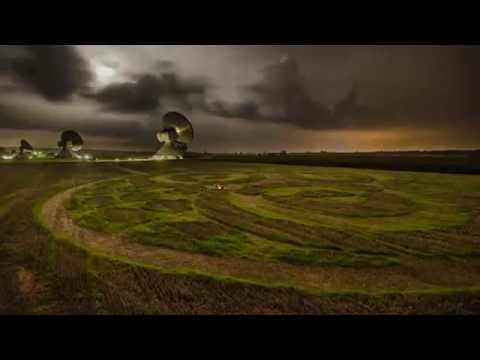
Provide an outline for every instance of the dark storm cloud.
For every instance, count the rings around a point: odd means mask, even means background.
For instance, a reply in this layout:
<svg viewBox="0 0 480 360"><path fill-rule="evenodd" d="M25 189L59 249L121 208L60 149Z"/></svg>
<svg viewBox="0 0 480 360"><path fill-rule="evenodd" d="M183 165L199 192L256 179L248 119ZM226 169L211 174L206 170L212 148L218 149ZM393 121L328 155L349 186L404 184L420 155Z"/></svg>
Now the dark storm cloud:
<svg viewBox="0 0 480 360"><path fill-rule="evenodd" d="M207 112L229 118L240 118L256 122L268 122L285 124L307 129L366 129L419 128L458 126L480 128L480 103L477 98L480 91L480 47L385 46L369 47L317 47L281 46L281 50L291 55L280 62L268 65L263 69L261 81L243 88L244 100L239 102L213 101L204 106ZM335 83L325 81L328 77L328 72L322 72L322 67L337 73L333 80L339 81L347 74L350 90L327 107L323 97L333 90Z"/></svg>
<svg viewBox="0 0 480 360"><path fill-rule="evenodd" d="M479 99L480 89L480 46L473 47L462 47L459 52L458 57L458 63L461 69L461 79L463 87L463 91L457 92L457 96L464 100L462 104L461 104L468 118L474 118L476 122L480 122L480 103Z"/></svg>
<svg viewBox="0 0 480 360"><path fill-rule="evenodd" d="M478 104L478 94L480 90L480 77L477 72L480 61L480 46L392 46L390 47L364 47L351 55L358 61L352 63L352 77L358 84L358 95L361 103L367 105L372 112L361 125L368 129L373 127L387 129L394 127L419 128L455 128L459 127L478 129L479 125L480 111Z"/></svg>
<svg viewBox="0 0 480 360"><path fill-rule="evenodd" d="M423 131L452 139L451 144L462 144L467 135L480 131L480 71L480 46L286 46L220 46L216 47L120 46L85 47L81 46L0 46L0 128L40 129L59 130L72 127L86 134L116 136L142 144L156 144L154 133L164 111L178 110L193 114L192 119L203 138L202 145L223 142L226 149L231 143L220 129L223 125L247 147L263 141L260 129L274 127L279 131L319 134L334 130L373 131ZM199 74L206 78L191 78Z"/></svg>
<svg viewBox="0 0 480 360"><path fill-rule="evenodd" d="M103 136L130 139L132 143L147 146L154 146L158 143L155 136L156 124L153 118L144 117L143 121L135 120L128 120L112 117L92 118L72 115L68 122L61 118L55 117L40 113L34 114L24 114L20 111L4 106L0 104L0 128L9 129L22 129L26 130L30 129L52 131L58 132L60 134L66 127L74 129L84 135Z"/></svg>
<svg viewBox="0 0 480 360"><path fill-rule="evenodd" d="M314 98L307 86L307 82L300 69L298 62L292 58L284 58L279 62L266 66L262 72L262 79L257 83L244 87L243 89L246 100L238 103L229 103L222 101L214 101L205 105L205 111L220 116L231 118L238 118L260 122L282 123L308 129L318 129L338 126L334 114L323 104ZM353 102L357 99L349 94L345 100L341 100L339 106L341 118L345 118L361 107Z"/></svg>
<svg viewBox="0 0 480 360"><path fill-rule="evenodd" d="M316 127L327 118L328 112L322 105L314 101L308 91L296 61L292 59L285 59L278 63L267 66L263 69L261 82L244 87L244 92L247 99L242 102L231 104L221 101L215 101L206 105L205 110L219 116L234 118L241 118L249 120L285 123L291 123L303 127Z"/></svg>
<svg viewBox="0 0 480 360"><path fill-rule="evenodd" d="M74 93L85 90L92 79L92 75L87 62L79 54L73 46L45 46L34 45L30 46L17 46L13 48L5 49L0 53L0 74L11 77L17 82L23 85L26 89L39 95L50 101L62 101L70 99Z"/></svg>
<svg viewBox="0 0 480 360"><path fill-rule="evenodd" d="M359 122L361 117L366 113L367 109L360 106L357 101L357 94L354 88L345 98L344 98L337 102L334 108L333 115L336 122L335 127L348 127L354 124Z"/></svg>
<svg viewBox="0 0 480 360"><path fill-rule="evenodd" d="M158 75L150 74L146 74L136 75L134 80L130 82L118 83L111 84L95 93L86 96L93 99L103 106L104 111L116 113L124 113L128 114L153 112L160 109L165 101L169 101L184 110L191 110L199 104L203 102L208 85L205 80L198 78L182 78L177 73L170 71ZM160 64L169 68L172 64Z"/></svg>

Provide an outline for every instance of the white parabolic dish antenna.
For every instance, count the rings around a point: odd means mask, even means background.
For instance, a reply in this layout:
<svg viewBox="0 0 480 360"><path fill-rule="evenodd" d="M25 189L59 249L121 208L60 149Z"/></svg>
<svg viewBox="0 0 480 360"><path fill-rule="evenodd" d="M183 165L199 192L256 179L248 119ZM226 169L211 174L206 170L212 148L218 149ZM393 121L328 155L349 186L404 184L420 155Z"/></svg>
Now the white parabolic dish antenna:
<svg viewBox="0 0 480 360"><path fill-rule="evenodd" d="M183 159L183 155L187 150L187 146L193 141L194 133L192 125L188 119L183 115L177 112L170 112L165 114L162 120L162 130L157 133L157 138L161 144L161 149L152 157L156 160L170 160Z"/></svg>

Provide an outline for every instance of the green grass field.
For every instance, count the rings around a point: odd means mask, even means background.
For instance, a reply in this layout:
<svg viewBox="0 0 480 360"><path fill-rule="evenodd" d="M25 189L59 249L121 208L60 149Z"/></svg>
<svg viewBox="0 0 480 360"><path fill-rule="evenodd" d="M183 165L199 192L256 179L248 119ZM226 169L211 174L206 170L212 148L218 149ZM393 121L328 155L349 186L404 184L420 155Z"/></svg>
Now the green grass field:
<svg viewBox="0 0 480 360"><path fill-rule="evenodd" d="M88 303L85 309L65 312L125 313L469 313L478 311L480 276L480 184L478 176L304 166L188 160L176 162L112 163L98 164L18 164L2 165L0 217L3 233L0 244L8 256L2 263L29 270L48 294L40 302L50 301L49 305L28 305L31 312L63 311L57 288L74 292ZM65 289L64 275L85 277L77 289ZM187 305L175 311L170 301L181 301L170 293L175 292ZM56 206L51 199L69 189ZM22 296L17 284L11 292L10 296ZM238 304L238 291L250 307ZM18 221L28 224L20 232ZM222 184L226 189L217 190L215 184Z"/></svg>

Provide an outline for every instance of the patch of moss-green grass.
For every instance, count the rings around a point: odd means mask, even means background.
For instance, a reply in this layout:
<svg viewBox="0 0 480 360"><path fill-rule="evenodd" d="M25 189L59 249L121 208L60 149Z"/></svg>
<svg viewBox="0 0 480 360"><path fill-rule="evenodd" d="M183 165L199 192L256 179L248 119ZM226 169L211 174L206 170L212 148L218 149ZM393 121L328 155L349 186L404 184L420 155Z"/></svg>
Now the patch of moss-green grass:
<svg viewBox="0 0 480 360"><path fill-rule="evenodd" d="M279 214L274 211L264 208L259 205L258 201L255 201L252 197L234 193L229 193L229 200L232 205L251 214L255 215L269 219L286 220L290 220L289 218L283 215Z"/></svg>
<svg viewBox="0 0 480 360"><path fill-rule="evenodd" d="M360 255L351 253L328 251L324 251L313 249L285 246L277 246L270 255L272 258L289 263L304 265L330 266L351 267L384 267L398 265L399 261L396 259L388 257L376 255Z"/></svg>

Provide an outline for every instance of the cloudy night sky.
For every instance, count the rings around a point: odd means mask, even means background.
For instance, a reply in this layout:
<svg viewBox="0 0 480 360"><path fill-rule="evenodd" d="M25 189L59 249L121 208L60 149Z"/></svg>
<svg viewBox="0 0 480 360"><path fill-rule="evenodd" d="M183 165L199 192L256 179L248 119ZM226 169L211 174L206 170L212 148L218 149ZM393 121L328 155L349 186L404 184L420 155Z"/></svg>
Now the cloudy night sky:
<svg viewBox="0 0 480 360"><path fill-rule="evenodd" d="M230 152L297 151L356 151L459 148L480 148L480 47L476 46L227 46L117 45L45 46L1 46L0 50L0 146L17 146L23 137L37 147L54 147L62 130L73 129L82 133L88 148L155 151L157 147L155 132L160 128L162 115L169 111L181 111L191 119L197 136L191 147L192 151Z"/></svg>

